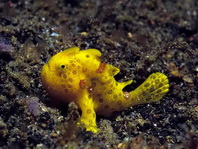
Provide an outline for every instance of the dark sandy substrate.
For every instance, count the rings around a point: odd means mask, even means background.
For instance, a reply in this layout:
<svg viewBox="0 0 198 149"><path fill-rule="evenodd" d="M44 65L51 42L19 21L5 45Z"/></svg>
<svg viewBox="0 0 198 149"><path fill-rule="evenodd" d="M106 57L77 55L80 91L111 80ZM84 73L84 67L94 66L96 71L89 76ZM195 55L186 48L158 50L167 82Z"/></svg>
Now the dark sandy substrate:
<svg viewBox="0 0 198 149"><path fill-rule="evenodd" d="M33 148L106 148L124 149L126 148L136 149L147 148L196 149L198 148L198 35L198 4L197 0L164 1L160 0L107 0L44 0L40 1L26 0L1 1L0 2L0 148L6 149ZM93 48L99 49L103 54L102 59L104 62L112 64L121 69L121 72L115 78L120 81L134 80L133 84L124 89L128 91L134 89L138 86L153 72L163 72L168 76L170 83L170 90L166 96L159 102L127 108L123 111L119 112L110 118L97 117L97 123L101 131L97 135L80 129L76 126L80 113L77 106L73 103L61 110L55 107L49 107L50 100L46 92L43 90L40 78L40 74L42 66L52 55L72 46L77 46L82 49Z"/></svg>

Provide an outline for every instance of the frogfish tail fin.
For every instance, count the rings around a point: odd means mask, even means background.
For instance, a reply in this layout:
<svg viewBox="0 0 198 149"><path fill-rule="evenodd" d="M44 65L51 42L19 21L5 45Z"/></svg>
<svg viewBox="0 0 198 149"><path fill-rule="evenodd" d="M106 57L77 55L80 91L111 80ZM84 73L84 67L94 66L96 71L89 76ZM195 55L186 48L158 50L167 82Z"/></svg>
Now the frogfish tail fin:
<svg viewBox="0 0 198 149"><path fill-rule="evenodd" d="M169 82L167 76L165 74L158 72L150 75L138 88L133 91L130 92L131 102L132 102L131 105L134 105L148 103L154 102L159 100L168 92L169 88Z"/></svg>

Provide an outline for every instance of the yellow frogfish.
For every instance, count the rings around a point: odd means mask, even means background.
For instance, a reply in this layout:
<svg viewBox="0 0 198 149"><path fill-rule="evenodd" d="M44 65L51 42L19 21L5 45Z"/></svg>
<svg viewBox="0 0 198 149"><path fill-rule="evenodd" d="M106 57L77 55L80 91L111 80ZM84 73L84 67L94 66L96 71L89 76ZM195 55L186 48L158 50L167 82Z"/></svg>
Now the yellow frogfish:
<svg viewBox="0 0 198 149"><path fill-rule="evenodd" d="M162 73L158 72L152 74L136 89L130 92L124 92L123 89L126 86L132 83L132 80L125 82L117 82L114 78L115 75L119 73L120 70L112 65L100 62L101 51L94 49L81 50L77 47L72 47L56 54L43 66L41 74L42 83L45 89L51 97L55 100L59 100L63 101L68 104L72 101L78 105L82 112L78 125L85 127L87 131L98 132L98 129L96 123L96 114L109 117L113 112L122 110L127 107L136 105L140 104L149 103L160 100L169 90L169 85L168 81L167 76Z"/></svg>

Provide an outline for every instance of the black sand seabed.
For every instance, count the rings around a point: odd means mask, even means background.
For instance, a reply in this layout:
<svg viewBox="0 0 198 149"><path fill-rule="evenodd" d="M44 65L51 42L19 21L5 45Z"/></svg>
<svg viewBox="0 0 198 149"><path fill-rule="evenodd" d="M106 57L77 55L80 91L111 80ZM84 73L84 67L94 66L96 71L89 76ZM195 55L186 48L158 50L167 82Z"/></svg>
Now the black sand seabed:
<svg viewBox="0 0 198 149"><path fill-rule="evenodd" d="M34 0L10 0L12 1L1 0L0 3L0 148L6 149L39 148L91 148L140 149L144 148L149 149L156 148L164 149L168 148L175 149L198 149L198 144L198 35L198 4L197 0L183 0L177 1L169 0L165 1L159 0L72 0ZM80 112L75 104L71 103L62 110L48 105L50 100L45 91L43 90L40 78L40 74L42 66L51 56L60 51L73 46L77 46L82 49L93 48L99 49L103 54L102 58L104 62L112 64L121 69L121 73L115 77L118 81L124 81L133 79L134 83L126 88L126 90L133 90L139 85L153 72L163 72L169 77L170 83L170 90L166 96L160 101L152 104L140 105L126 109L118 113L109 119L102 117L97 117L97 123L101 131L97 135L80 129L75 125L80 115Z"/></svg>

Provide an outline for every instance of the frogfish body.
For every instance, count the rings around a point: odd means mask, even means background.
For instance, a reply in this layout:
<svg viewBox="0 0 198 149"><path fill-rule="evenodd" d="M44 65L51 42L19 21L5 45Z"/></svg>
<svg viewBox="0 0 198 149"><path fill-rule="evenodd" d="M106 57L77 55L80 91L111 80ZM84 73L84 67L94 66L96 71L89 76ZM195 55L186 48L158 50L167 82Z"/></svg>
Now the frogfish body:
<svg viewBox="0 0 198 149"><path fill-rule="evenodd" d="M96 114L105 116L109 116L115 111L120 111L127 107L136 105L141 104L149 103L160 100L169 90L169 85L168 81L167 76L159 72L151 74L138 88L133 91L129 92L123 92L123 88L128 85L132 83L132 81L122 82L117 82L114 77L120 70L112 65L104 63L100 61L101 52L95 49L80 50L78 47L74 47L58 53L55 55L43 66L41 74L42 83L45 89L52 98L52 99L64 101L66 103L75 102L81 110L82 114L78 124L85 127L87 131L98 132L98 129L96 123Z"/></svg>

